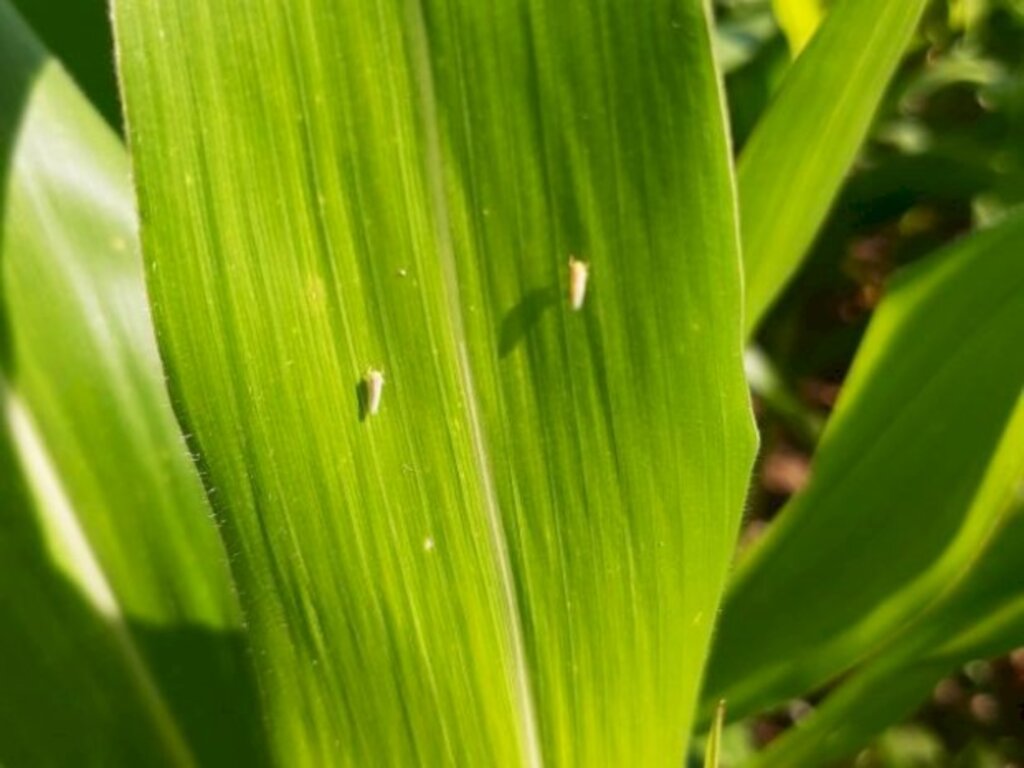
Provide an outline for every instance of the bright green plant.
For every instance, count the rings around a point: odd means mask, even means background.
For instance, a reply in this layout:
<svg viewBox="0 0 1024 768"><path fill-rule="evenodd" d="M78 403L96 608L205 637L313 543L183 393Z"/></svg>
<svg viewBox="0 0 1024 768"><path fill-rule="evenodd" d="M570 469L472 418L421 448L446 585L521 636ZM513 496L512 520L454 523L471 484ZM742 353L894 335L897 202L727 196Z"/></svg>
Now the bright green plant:
<svg viewBox="0 0 1024 768"><path fill-rule="evenodd" d="M756 443L741 362L746 338L798 268L830 206L922 12L923 0L841 0L799 56L733 169L707 4L696 0L639 3L267 0L116 0L112 6L127 148L7 2L0 0L0 258L4 412L0 474L4 505L0 553L0 765L678 765L721 698L740 717L847 674L847 680L808 725L756 759L772 765L810 765L844 756L901 714L951 663L1010 647L1020 636L1020 585L1003 574L1020 547L1010 501L1024 471L1019 401L1024 360L1005 353L1024 332L1024 220L1017 216L927 259L891 284L819 447L814 480L732 578L717 631ZM916 676L894 706L860 717L857 704L913 667ZM571 256L590 266L581 308L569 306ZM705 750L707 765L725 765L720 708ZM366 409L366 371L383 371L380 411ZM929 529L908 547L907 531Z"/></svg>

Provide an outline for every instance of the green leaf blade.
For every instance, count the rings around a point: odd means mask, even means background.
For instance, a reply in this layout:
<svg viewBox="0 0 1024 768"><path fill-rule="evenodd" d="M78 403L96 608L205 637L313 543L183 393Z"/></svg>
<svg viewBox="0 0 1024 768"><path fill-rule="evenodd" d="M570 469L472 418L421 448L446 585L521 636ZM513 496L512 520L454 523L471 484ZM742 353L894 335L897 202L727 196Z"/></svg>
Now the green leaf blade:
<svg viewBox="0 0 1024 768"><path fill-rule="evenodd" d="M1024 363L1005 354L1024 330L1023 274L1017 254L1024 234L1024 219L1018 214L994 229L974 234L893 281L871 325L819 447L808 487L789 503L760 546L740 565L730 590L710 672L706 697L728 696L733 712L748 712L817 686L864 658L919 615L971 561L998 521L998 506L971 504L1021 391Z"/></svg>
<svg viewBox="0 0 1024 768"><path fill-rule="evenodd" d="M870 125L878 104L922 13L926 0L841 0L831 8L814 37L790 69L778 93L754 131L739 160L737 168L746 292L746 329L751 334L799 266L820 227Z"/></svg>
<svg viewBox="0 0 1024 768"><path fill-rule="evenodd" d="M941 678L966 662L1008 652L1019 646L1024 633L1024 581L1018 564L1024 547L1024 401L1021 397L1005 428L1002 439L968 515L996 520L988 537L977 546L976 552L923 615L896 638L852 672L799 727L782 736L754 763L760 768L794 765L825 765L850 755L889 725L908 715L925 700Z"/></svg>
<svg viewBox="0 0 1024 768"><path fill-rule="evenodd" d="M572 8L513 1L490 5L303 2L286 12L270 1L238 13L231 4L122 0L115 9L151 290L179 407L211 472L250 626L278 754L298 761L524 763L677 762L683 753L699 676L738 521L754 441L740 363L740 301L735 216L721 108L702 3L659 3L644 10ZM370 365L386 374L380 412L360 422L355 390ZM580 313L567 307L569 254L591 263L590 287ZM193 67L181 69L177 56L193 50ZM261 81L251 79L251 61L261 61Z"/></svg>
<svg viewBox="0 0 1024 768"><path fill-rule="evenodd" d="M718 703L715 713L705 750L704 764L704 768L719 768L722 749L722 735L725 719L726 705L724 700Z"/></svg>

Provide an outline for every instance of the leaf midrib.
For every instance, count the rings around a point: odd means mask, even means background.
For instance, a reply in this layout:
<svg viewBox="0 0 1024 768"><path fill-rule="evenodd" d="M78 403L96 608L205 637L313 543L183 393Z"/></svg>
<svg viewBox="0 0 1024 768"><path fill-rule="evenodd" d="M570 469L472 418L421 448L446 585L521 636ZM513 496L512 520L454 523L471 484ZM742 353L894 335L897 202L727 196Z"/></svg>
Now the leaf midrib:
<svg viewBox="0 0 1024 768"><path fill-rule="evenodd" d="M532 691L519 606L518 590L510 559L510 552L480 413L478 396L467 351L467 338L461 308L460 293L447 199L444 190L442 156L430 44L425 18L424 0L405 0L409 42L424 134L425 156L424 170L429 189L431 214L437 239L445 301L457 357L458 376L462 388L474 464L485 507L485 514L501 590L514 666L511 670L521 719L520 737L523 759L532 768L539 768L544 765L538 729L537 711Z"/></svg>

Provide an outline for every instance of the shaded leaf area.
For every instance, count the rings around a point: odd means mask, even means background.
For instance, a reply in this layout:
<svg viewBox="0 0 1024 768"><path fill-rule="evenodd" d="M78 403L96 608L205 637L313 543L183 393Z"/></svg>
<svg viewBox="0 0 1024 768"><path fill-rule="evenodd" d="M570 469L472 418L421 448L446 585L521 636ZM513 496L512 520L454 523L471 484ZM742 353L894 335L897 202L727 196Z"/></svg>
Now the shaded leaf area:
<svg viewBox="0 0 1024 768"><path fill-rule="evenodd" d="M796 728L786 733L750 764L758 766L829 765L855 752L876 734L914 711L926 698L942 676L972 660L998 655L1019 647L1024 637L1024 576L1019 564L1024 545L1024 400L1020 401L1003 435L1002 442L973 505L972 514L997 514L998 524L970 564L948 586L947 590L922 617L828 694L823 704Z"/></svg>
<svg viewBox="0 0 1024 768"><path fill-rule="evenodd" d="M817 33L783 78L777 94L755 127L739 159L737 171L739 191L746 294L746 328L752 332L799 267L818 232L867 132L873 117L922 12L926 0L841 0L831 8Z"/></svg>
<svg viewBox="0 0 1024 768"><path fill-rule="evenodd" d="M12 4L40 39L48 51L62 62L73 79L95 108L111 126L118 130L121 125L121 113L115 73L112 31L109 21L109 10L107 0L76 0L70 3L63 0L11 0Z"/></svg>
<svg viewBox="0 0 1024 768"><path fill-rule="evenodd" d="M3 681L3 693L0 697L0 760L6 765L63 766L139 765L175 765L182 760L184 750L175 731L166 732L160 712L153 712L145 687L127 665L121 640L108 621L83 596L80 588L57 569L40 531L35 527L36 505L21 476L21 467L6 430L0 435L0 556L4 572L0 584L0 616L4 629L0 637L0 677Z"/></svg>
<svg viewBox="0 0 1024 768"><path fill-rule="evenodd" d="M11 744L13 765L31 753L29 764L68 764L67 755L78 754L75 764L136 764L148 738L152 763L215 759L226 754L259 755L256 704L239 644L240 619L215 525L167 398L149 316L124 152L113 133L52 61L6 1L0 5L0 268L4 437L12 440L17 460L4 466L5 483L32 489L31 505L18 491L4 507L5 541L18 555L2 559L4 643L11 643L0 724L0 744ZM46 738L38 729L59 728L64 739ZM200 717L202 712L223 712L219 724ZM169 642L173 636L203 638L197 643ZM45 533L46 547L37 543L36 528ZM82 647L80 663L71 651Z"/></svg>
<svg viewBox="0 0 1024 768"><path fill-rule="evenodd" d="M592 7L513 0L486 4L303 0L296 3L121 0L115 8L150 287L177 406L208 466L251 632L277 756L291 763L676 764L684 752L709 635L738 522L754 442L741 373L738 257L727 149L703 3L692 0ZM358 384L369 367L385 371L380 413L359 421ZM567 307L569 254L591 264L589 290L578 314Z"/></svg>
<svg viewBox="0 0 1024 768"><path fill-rule="evenodd" d="M729 594L707 686L707 698L727 697L733 711L750 712L819 685L859 661L923 611L972 560L998 520L997 505L971 506L1021 389L1024 361L1007 353L1024 331L1024 270L1017 256L1024 233L1024 217L1017 215L996 228L972 236L893 279L871 325L819 447L809 485L784 510L763 541L737 571Z"/></svg>

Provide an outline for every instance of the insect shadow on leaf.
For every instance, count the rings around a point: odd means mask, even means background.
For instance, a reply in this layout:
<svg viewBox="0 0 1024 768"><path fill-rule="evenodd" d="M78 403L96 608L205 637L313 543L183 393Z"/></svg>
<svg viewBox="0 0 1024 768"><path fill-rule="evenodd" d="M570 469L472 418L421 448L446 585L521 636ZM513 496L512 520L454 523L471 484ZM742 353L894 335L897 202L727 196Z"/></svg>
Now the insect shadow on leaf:
<svg viewBox="0 0 1024 768"><path fill-rule="evenodd" d="M507 312L502 320L499 335L499 357L504 358L519 344L539 321L546 310L558 303L560 294L556 286L533 289L524 294L521 300Z"/></svg>

